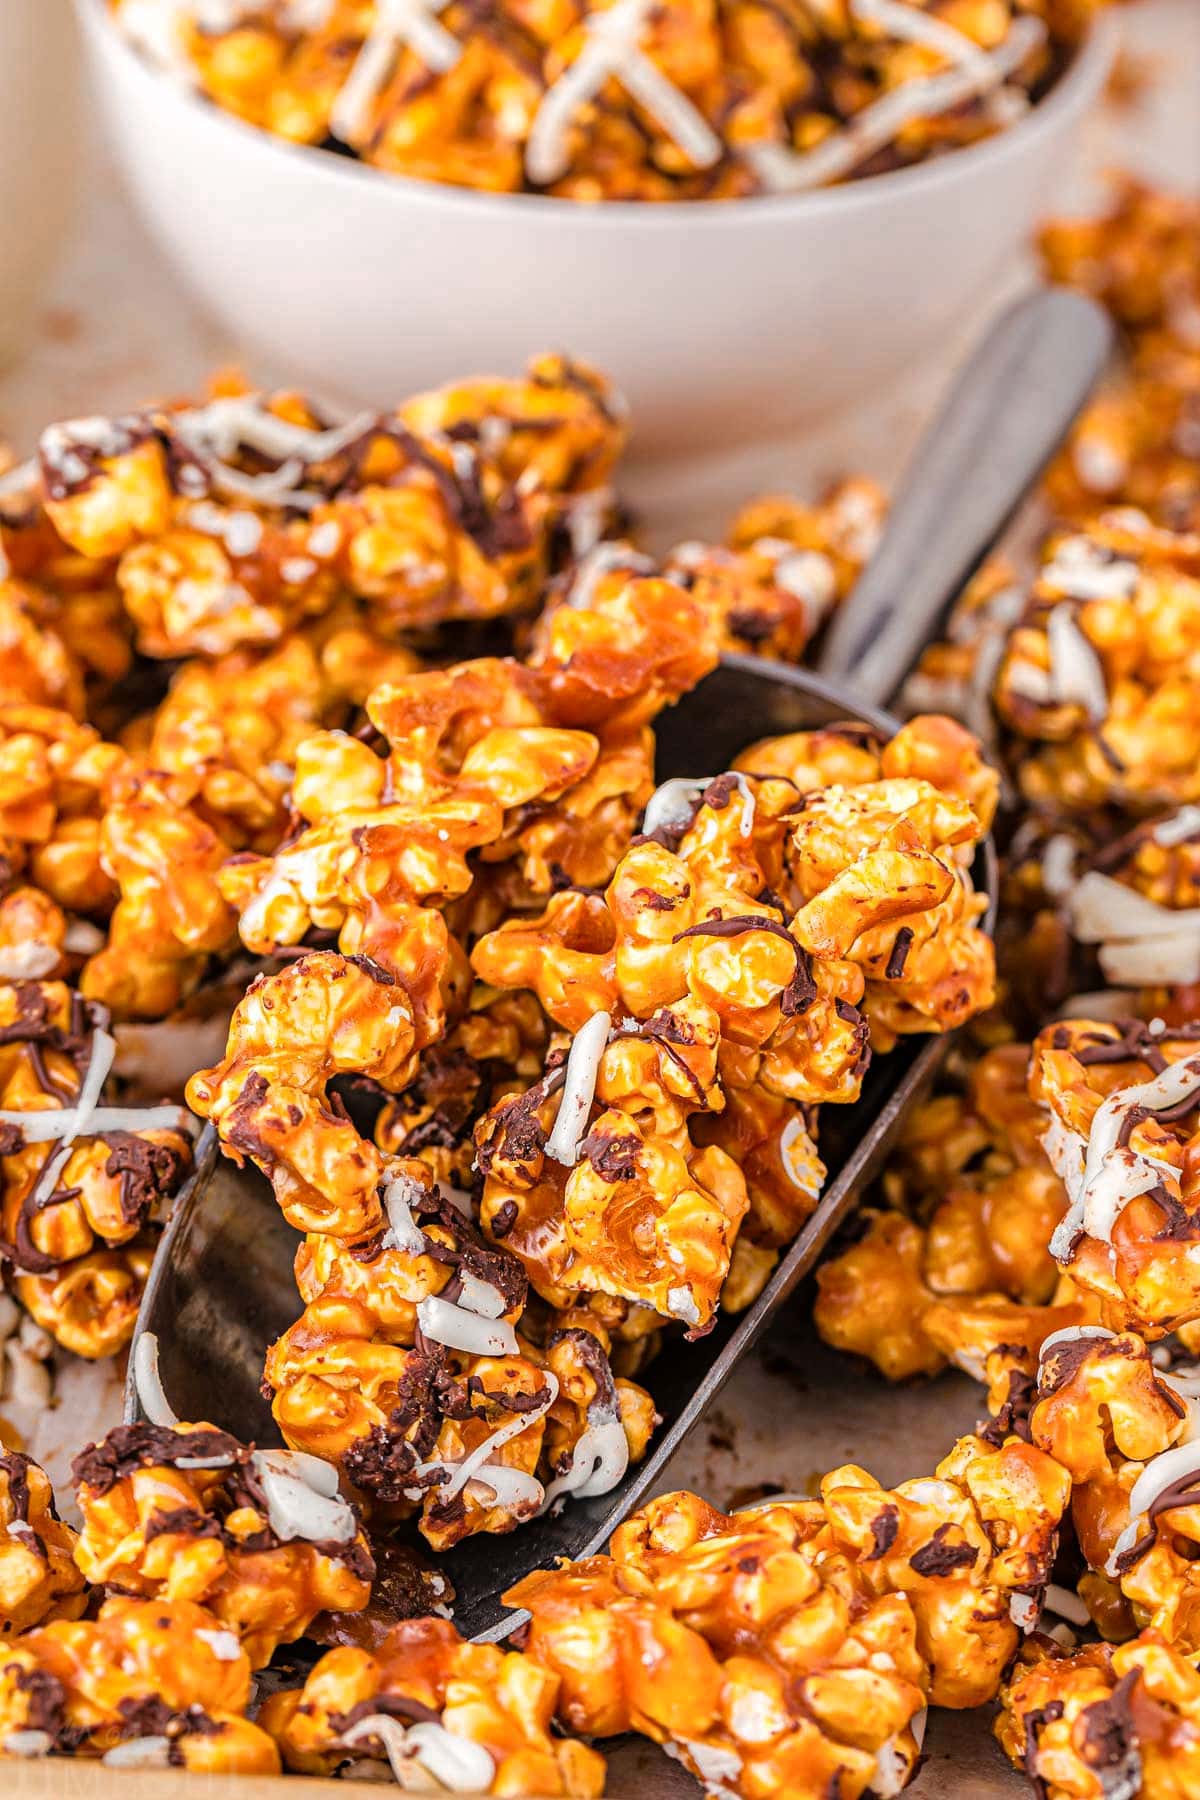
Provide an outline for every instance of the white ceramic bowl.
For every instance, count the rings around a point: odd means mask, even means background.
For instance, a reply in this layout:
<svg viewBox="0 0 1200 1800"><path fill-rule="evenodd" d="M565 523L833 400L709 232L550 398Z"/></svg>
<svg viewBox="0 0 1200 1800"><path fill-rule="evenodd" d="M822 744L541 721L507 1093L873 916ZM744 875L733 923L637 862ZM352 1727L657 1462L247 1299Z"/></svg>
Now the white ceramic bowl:
<svg viewBox="0 0 1200 1800"><path fill-rule="evenodd" d="M1111 26L1097 30L1048 97L1010 130L933 163L806 195L717 203L589 206L532 196L493 196L392 176L318 150L287 145L196 98L144 63L119 34L101 0L77 0L112 141L133 194L159 241L205 303L244 348L320 394L374 407L467 372L516 372L531 352L558 347L596 362L614 377L632 405L640 452L681 453L783 434L906 373L976 309L1023 248L1077 125L1103 83L1114 46Z"/></svg>

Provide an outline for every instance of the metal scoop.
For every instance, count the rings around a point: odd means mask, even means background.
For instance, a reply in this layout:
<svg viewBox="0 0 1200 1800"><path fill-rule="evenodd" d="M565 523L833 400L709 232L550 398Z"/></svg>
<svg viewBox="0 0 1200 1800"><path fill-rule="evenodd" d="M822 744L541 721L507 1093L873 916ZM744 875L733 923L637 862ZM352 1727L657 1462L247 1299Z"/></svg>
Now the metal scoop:
<svg viewBox="0 0 1200 1800"><path fill-rule="evenodd" d="M1112 336L1106 316L1091 302L1064 291L1046 289L1012 307L989 332L925 438L902 487L878 552L831 628L820 674L734 654L658 722L658 778L725 768L752 739L859 718L891 735L897 722L879 707L894 694L961 587L988 552L1068 429L1107 360ZM499 1638L518 1623L499 1596L522 1576L558 1557L580 1558L601 1549L614 1528L662 1478L672 1455L742 1357L802 1279L882 1163L906 1110L928 1084L946 1049L947 1038L908 1039L870 1069L858 1104L823 1109L820 1146L830 1174L821 1200L753 1306L693 1344L669 1337L647 1378L663 1422L646 1457L609 1494L573 1501L505 1536L475 1536L437 1561L457 1589L456 1622L464 1634ZM300 1310L291 1268L299 1237L285 1221L264 1179L220 1159L210 1127L200 1142L198 1163L159 1246L136 1329L157 1334L164 1389L181 1417L213 1422L261 1445L280 1441L259 1383L266 1346L292 1323ZM974 880L995 908L997 868L989 841L978 853ZM126 1420L142 1417L132 1379L126 1395Z"/></svg>

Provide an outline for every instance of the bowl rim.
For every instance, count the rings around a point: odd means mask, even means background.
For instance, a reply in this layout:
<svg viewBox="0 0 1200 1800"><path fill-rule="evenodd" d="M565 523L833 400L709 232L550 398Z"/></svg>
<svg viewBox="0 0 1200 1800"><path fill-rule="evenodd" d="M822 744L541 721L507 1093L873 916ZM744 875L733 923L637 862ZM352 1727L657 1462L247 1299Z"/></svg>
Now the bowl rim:
<svg viewBox="0 0 1200 1800"><path fill-rule="evenodd" d="M1112 12L1096 15L1071 60L1047 93L1023 118L978 142L908 167L797 194L747 196L739 199L647 202L617 200L588 202L530 193L493 193L390 172L316 146L294 143L246 121L192 89L175 82L140 53L119 28L107 0L73 0L85 34L98 53L119 60L135 79L162 89L198 121L242 144L246 154L260 154L298 172L307 164L310 178L361 200L372 184L381 195L391 191L397 202L471 217L482 212L561 228L569 221L579 231L646 230L666 223L698 229L752 229L757 225L841 214L853 216L891 198L957 185L1005 161L1054 131L1061 121L1091 104L1111 69L1120 39L1120 24Z"/></svg>

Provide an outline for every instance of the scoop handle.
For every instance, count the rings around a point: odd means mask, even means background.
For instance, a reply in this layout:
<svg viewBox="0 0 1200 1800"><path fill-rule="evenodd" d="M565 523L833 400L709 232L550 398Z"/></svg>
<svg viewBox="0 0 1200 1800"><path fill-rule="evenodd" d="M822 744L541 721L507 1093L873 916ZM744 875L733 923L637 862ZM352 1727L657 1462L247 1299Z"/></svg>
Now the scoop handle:
<svg viewBox="0 0 1200 1800"><path fill-rule="evenodd" d="M1064 289L1046 287L1014 303L992 325L956 380L905 473L878 549L832 622L819 668L822 675L841 682L865 702L882 705L892 699L967 580L978 567L1065 436L1111 356L1115 331L1106 313L1092 299Z"/></svg>

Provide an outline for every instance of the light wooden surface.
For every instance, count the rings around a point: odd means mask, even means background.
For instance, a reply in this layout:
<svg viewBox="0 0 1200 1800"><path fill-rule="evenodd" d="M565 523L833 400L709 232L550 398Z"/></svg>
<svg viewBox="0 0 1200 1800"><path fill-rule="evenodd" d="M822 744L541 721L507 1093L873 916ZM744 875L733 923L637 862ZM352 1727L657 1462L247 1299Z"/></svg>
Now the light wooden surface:
<svg viewBox="0 0 1200 1800"><path fill-rule="evenodd" d="M165 395L193 392L212 368L238 355L197 311L143 233L116 187L102 151L93 147L82 208L28 354L0 376L0 433L23 452L50 420L125 407ZM804 1292L761 1354L744 1367L672 1465L668 1486L694 1486L720 1505L764 1481L799 1488L842 1461L862 1462L887 1484L927 1470L979 1411L979 1391L959 1376L892 1391L816 1343L806 1320L808 1297ZM796 443L766 447L731 464L718 458L652 477L626 476L623 486L657 544L719 530L740 501L763 486L805 491L846 467L863 468L887 481L900 467L935 391L927 384L881 396L878 405ZM1125 18L1127 41L1153 83L1140 106L1105 110L1093 123L1079 158L1046 195L1047 211L1095 203L1101 170L1120 165L1184 187L1200 183L1200 3L1196 0L1145 0ZM274 1800L279 1782L109 1770L84 1762L18 1763L2 1763L0 1796L90 1800ZM999 1756L986 1717L943 1714L931 1718L922 1770L908 1793L916 1800L1007 1800L1030 1791ZM71 1363L58 1370L56 1409L32 1424L32 1445L67 1500L71 1454L119 1415L119 1369ZM695 1783L647 1743L616 1745L610 1760L610 1792L654 1800L696 1795ZM310 1782L301 1793L345 1796L346 1783ZM1013 286L1029 279L1029 266L1013 271ZM252 378L269 383L273 371L256 366ZM963 347L948 346L947 367Z"/></svg>

